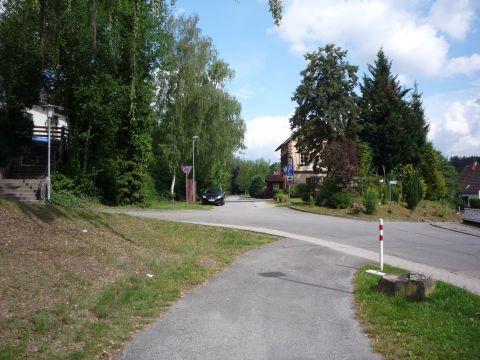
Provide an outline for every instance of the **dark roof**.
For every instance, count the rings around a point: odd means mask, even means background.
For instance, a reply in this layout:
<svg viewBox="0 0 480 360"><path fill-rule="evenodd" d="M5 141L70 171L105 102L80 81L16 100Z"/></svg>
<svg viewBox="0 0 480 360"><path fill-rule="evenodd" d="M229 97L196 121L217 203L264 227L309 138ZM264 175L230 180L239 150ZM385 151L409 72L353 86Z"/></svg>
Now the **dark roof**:
<svg viewBox="0 0 480 360"><path fill-rule="evenodd" d="M281 149L281 147L289 142L293 139L293 136L291 136L281 144L274 150L277 151L280 149Z"/></svg>
<svg viewBox="0 0 480 360"><path fill-rule="evenodd" d="M266 182L283 182L283 175L267 175L266 178Z"/></svg>
<svg viewBox="0 0 480 360"><path fill-rule="evenodd" d="M474 162L473 164L465 166L465 167L459 176L459 182L465 187L464 193L473 194L478 194L480 190L480 163Z"/></svg>

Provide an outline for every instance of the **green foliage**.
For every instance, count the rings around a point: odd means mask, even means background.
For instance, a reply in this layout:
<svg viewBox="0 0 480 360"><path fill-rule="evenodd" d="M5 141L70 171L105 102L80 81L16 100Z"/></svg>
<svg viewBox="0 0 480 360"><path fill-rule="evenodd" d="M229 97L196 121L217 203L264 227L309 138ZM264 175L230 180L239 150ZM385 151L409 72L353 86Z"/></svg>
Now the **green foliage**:
<svg viewBox="0 0 480 360"><path fill-rule="evenodd" d="M181 193L185 187L182 177L181 165L193 165L193 136L199 136L195 143L195 175L198 190L213 185L227 188L231 184L231 165L235 152L244 148L243 142L245 131L245 124L241 117L241 104L226 91L226 85L233 77L233 72L225 62L220 59L211 39L202 35L201 31L198 27L198 17L171 17L167 25L172 37L170 46L160 69L156 72L155 79L157 94L155 105L156 109L156 123L154 127L153 146L154 159L150 167L155 176L162 172L168 174L157 178L157 188L161 193L167 190ZM248 190L250 178L255 174L247 173L241 190Z"/></svg>
<svg viewBox="0 0 480 360"><path fill-rule="evenodd" d="M329 198L335 193L340 191L341 190L341 186L337 183L335 179L331 177L326 177L320 186L316 197L315 204L318 206L324 206L326 205Z"/></svg>
<svg viewBox="0 0 480 360"><path fill-rule="evenodd" d="M417 173L405 184L405 198L407 203L407 207L412 210L416 208L419 202L423 199L424 191L420 177Z"/></svg>
<svg viewBox="0 0 480 360"><path fill-rule="evenodd" d="M77 195L75 192L66 190L60 190L58 191L52 191L51 196L51 203L54 205L63 207L68 208L84 208L92 200L84 195Z"/></svg>
<svg viewBox="0 0 480 360"><path fill-rule="evenodd" d="M447 195L452 199L456 197L457 193L462 190L462 186L459 181L459 175L452 163L439 152L437 150L437 158L439 165L440 170L445 180L447 191Z"/></svg>
<svg viewBox="0 0 480 360"><path fill-rule="evenodd" d="M327 199L326 203L327 207L339 209L345 209L349 207L351 205L352 201L351 197L345 192L340 191L333 194Z"/></svg>
<svg viewBox="0 0 480 360"><path fill-rule="evenodd" d="M421 95L418 91L416 85L409 102L405 98L409 90L402 88L397 79L391 72L391 63L381 49L377 54L377 58L374 65L368 65L370 76L364 75L361 87L362 97L360 102L361 112L361 139L372 147L374 164L379 170L383 165L388 170L410 163L415 165L419 163L421 154L426 141L428 128L422 106Z"/></svg>
<svg viewBox="0 0 480 360"><path fill-rule="evenodd" d="M469 206L472 208L480 209L480 199L478 198L471 198L469 201Z"/></svg>
<svg viewBox="0 0 480 360"><path fill-rule="evenodd" d="M233 182L238 186L239 190L243 192L249 189L251 181L254 175L261 175L264 177L271 173L271 168L269 162L263 159L258 159L254 161L248 160L238 160L238 172L236 177Z"/></svg>
<svg viewBox="0 0 480 360"><path fill-rule="evenodd" d="M391 185L391 200L398 203L400 201L401 193L401 188L400 184L396 184L398 185Z"/></svg>
<svg viewBox="0 0 480 360"><path fill-rule="evenodd" d="M261 175L254 175L251 180L249 190L250 197L251 196L255 198L260 198L264 197L265 185L265 180L263 176Z"/></svg>
<svg viewBox="0 0 480 360"><path fill-rule="evenodd" d="M380 183L378 187L378 192L380 200L382 204L386 204L388 201L388 185L384 183Z"/></svg>
<svg viewBox="0 0 480 360"><path fill-rule="evenodd" d="M316 168L320 166L321 157L325 143L329 143L337 139L353 138L356 132L357 106L357 97L354 90L357 83L357 77L356 72L358 68L349 64L346 59L347 52L332 44L329 44L315 52L306 54L307 68L301 72L302 79L301 83L297 88L292 98L297 104L294 114L290 119L290 124L296 140L297 149L302 152L310 153L310 158Z"/></svg>
<svg viewBox="0 0 480 360"><path fill-rule="evenodd" d="M2 99L0 96L0 167L6 166L10 160L17 156L21 155L27 146L31 144L33 123L31 117L23 112L21 108L2 109ZM0 75L0 92L1 90L1 73Z"/></svg>
<svg viewBox="0 0 480 360"><path fill-rule="evenodd" d="M434 149L433 144L429 142L425 147L424 150L421 162L422 177L426 184L426 198L432 200L444 199L448 195L448 191L446 181L440 168L438 152Z"/></svg>
<svg viewBox="0 0 480 360"><path fill-rule="evenodd" d="M363 197L363 205L365 208L365 212L368 214L374 214L377 210L379 200L378 196L378 192L373 188L369 188L364 192Z"/></svg>
<svg viewBox="0 0 480 360"><path fill-rule="evenodd" d="M360 151L359 160L359 166L358 170L359 176L359 184L360 192L363 194L364 191L376 181L375 176L375 170L373 162L373 153L371 147L367 143L361 142L359 145L359 153Z"/></svg>
<svg viewBox="0 0 480 360"><path fill-rule="evenodd" d="M165 25L166 5L164 0L147 1L135 0L123 2L104 2L81 0L64 4L58 4L46 1L6 1L2 3L2 15L0 21L0 57L2 61L0 68L0 93L5 94L7 108L22 108L38 102L40 89L44 90L48 102L67 108L70 139L68 162L63 171L76 181L82 180L81 186L90 185L84 192L103 194L107 202L144 202L142 181L145 177L151 145L152 105L154 93L152 82L152 71L157 68L166 43ZM91 181L86 183L80 174L86 174ZM19 36L15 39L11 37L12 32Z"/></svg>
<svg viewBox="0 0 480 360"><path fill-rule="evenodd" d="M290 194L292 198L302 198L302 199L310 194L310 184L299 183L291 186L290 190Z"/></svg>

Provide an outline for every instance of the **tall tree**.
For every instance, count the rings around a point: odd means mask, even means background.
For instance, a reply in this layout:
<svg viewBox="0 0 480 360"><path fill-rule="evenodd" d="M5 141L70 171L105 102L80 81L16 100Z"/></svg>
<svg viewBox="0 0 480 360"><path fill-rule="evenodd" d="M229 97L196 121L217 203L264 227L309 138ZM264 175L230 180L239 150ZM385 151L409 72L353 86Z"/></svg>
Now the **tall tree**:
<svg viewBox="0 0 480 360"><path fill-rule="evenodd" d="M448 190L446 184L446 182L440 167L440 163L438 157L438 152L434 148L432 143L428 142L425 147L422 155L421 164L422 178L424 179L426 186L426 191L425 198L432 200L436 200L444 198L448 195Z"/></svg>
<svg viewBox="0 0 480 360"><path fill-rule="evenodd" d="M355 138L358 112L357 107L357 97L354 91L357 81L356 74L358 67L349 64L345 59L347 52L332 44L329 44L315 52L306 54L305 58L308 62L306 69L301 72L302 82L297 88L292 98L297 104L296 110L290 120L290 125L297 142L297 147L299 151L308 153L310 161L317 169L320 165L324 144L337 140L350 139Z"/></svg>
<svg viewBox="0 0 480 360"><path fill-rule="evenodd" d="M127 0L122 2L81 0L75 2L63 0L22 1L4 1L0 22L6 33L15 31L16 26L27 34L23 50L19 47L3 53L0 69L0 77L11 78L8 64L14 64L20 55L23 76L17 75L10 83L25 90L16 92L17 103L28 106L37 101L41 87L50 102L64 107L68 119L71 143L68 168L63 169L75 178L77 182L94 193L96 186L109 201L130 203L143 201L143 179L146 175L146 162L149 154L152 118L151 103L154 95L151 74L161 56L164 39L164 21L167 10L164 0ZM23 84L21 79L27 79L30 84ZM7 43L2 38L0 47Z"/></svg>
<svg viewBox="0 0 480 360"><path fill-rule="evenodd" d="M224 187L228 184L230 173L228 163L235 152L243 147L243 139L246 127L240 116L240 104L226 92L225 85L233 76L232 70L219 58L210 38L202 36L197 17L170 18L169 28L173 36L173 45L162 66L157 73L157 122L155 131L154 146L156 155L154 168L167 167L170 178L170 192L174 191L180 166L192 163L192 137L198 136L196 143L196 179L199 183L198 189L211 185L220 185ZM165 188L164 179L156 184L161 188Z"/></svg>
<svg viewBox="0 0 480 360"><path fill-rule="evenodd" d="M421 96L415 88L410 104L405 98L409 90L402 87L399 83L396 76L392 75L391 64L382 49L377 54L377 58L374 65L368 65L370 75L363 75L363 82L360 86L362 95L360 103L361 111L361 138L372 148L374 164L380 169L384 167L387 172L398 166L410 163L418 166L421 153L425 144L428 130L422 107Z"/></svg>

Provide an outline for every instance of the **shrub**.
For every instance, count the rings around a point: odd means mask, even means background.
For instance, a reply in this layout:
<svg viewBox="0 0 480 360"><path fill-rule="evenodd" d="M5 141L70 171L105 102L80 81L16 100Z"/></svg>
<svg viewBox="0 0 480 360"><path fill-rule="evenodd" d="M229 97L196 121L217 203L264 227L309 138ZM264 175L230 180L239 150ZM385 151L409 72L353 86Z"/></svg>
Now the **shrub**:
<svg viewBox="0 0 480 360"><path fill-rule="evenodd" d="M408 209L414 210L422 199L424 194L424 189L422 185L420 177L416 173L408 182L405 187L405 195Z"/></svg>
<svg viewBox="0 0 480 360"><path fill-rule="evenodd" d="M470 199L469 203L471 208L473 208L480 209L480 198L473 198L471 199Z"/></svg>
<svg viewBox="0 0 480 360"><path fill-rule="evenodd" d="M352 202L350 197L347 193L343 192L337 192L333 194L327 199L326 205L331 208L344 209L349 207L351 203Z"/></svg>
<svg viewBox="0 0 480 360"><path fill-rule="evenodd" d="M379 197L381 201L382 204L386 204L388 201L388 185L384 183L381 183L379 186Z"/></svg>
<svg viewBox="0 0 480 360"><path fill-rule="evenodd" d="M365 192L363 196L363 204L365 208L365 212L368 214L373 214L376 212L379 200L377 191L373 188L369 188Z"/></svg>
<svg viewBox="0 0 480 360"><path fill-rule="evenodd" d="M89 198L85 196L80 195L80 196L71 191L67 191L63 190L64 191L52 191L51 198L51 204L67 208L85 208L89 201Z"/></svg>
<svg viewBox="0 0 480 360"><path fill-rule="evenodd" d="M259 198L264 198L265 181L262 175L256 175L252 177L252 178L249 189L249 193L252 197Z"/></svg>
<svg viewBox="0 0 480 360"><path fill-rule="evenodd" d="M336 182L334 178L331 177L327 177L323 182L319 188L319 190L316 199L316 205L321 206L325 206L327 202L331 195L335 193L340 191L340 187L338 183Z"/></svg>
<svg viewBox="0 0 480 360"><path fill-rule="evenodd" d="M397 202L397 203L400 201L401 189L400 185L391 185L391 200Z"/></svg>
<svg viewBox="0 0 480 360"><path fill-rule="evenodd" d="M291 197L294 198L303 198L304 194L309 192L309 186L306 184L300 183L302 184L293 184L295 185L291 186L290 193Z"/></svg>

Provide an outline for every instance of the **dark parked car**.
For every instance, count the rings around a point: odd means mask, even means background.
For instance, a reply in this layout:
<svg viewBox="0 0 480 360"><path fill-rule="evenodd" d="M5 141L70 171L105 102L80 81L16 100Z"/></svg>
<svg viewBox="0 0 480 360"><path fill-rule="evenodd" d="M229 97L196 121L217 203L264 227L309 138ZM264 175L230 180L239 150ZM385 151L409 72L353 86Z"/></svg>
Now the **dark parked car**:
<svg viewBox="0 0 480 360"><path fill-rule="evenodd" d="M225 196L225 193L219 188L207 188L202 195L202 204L206 204L223 205L225 204L224 200Z"/></svg>

